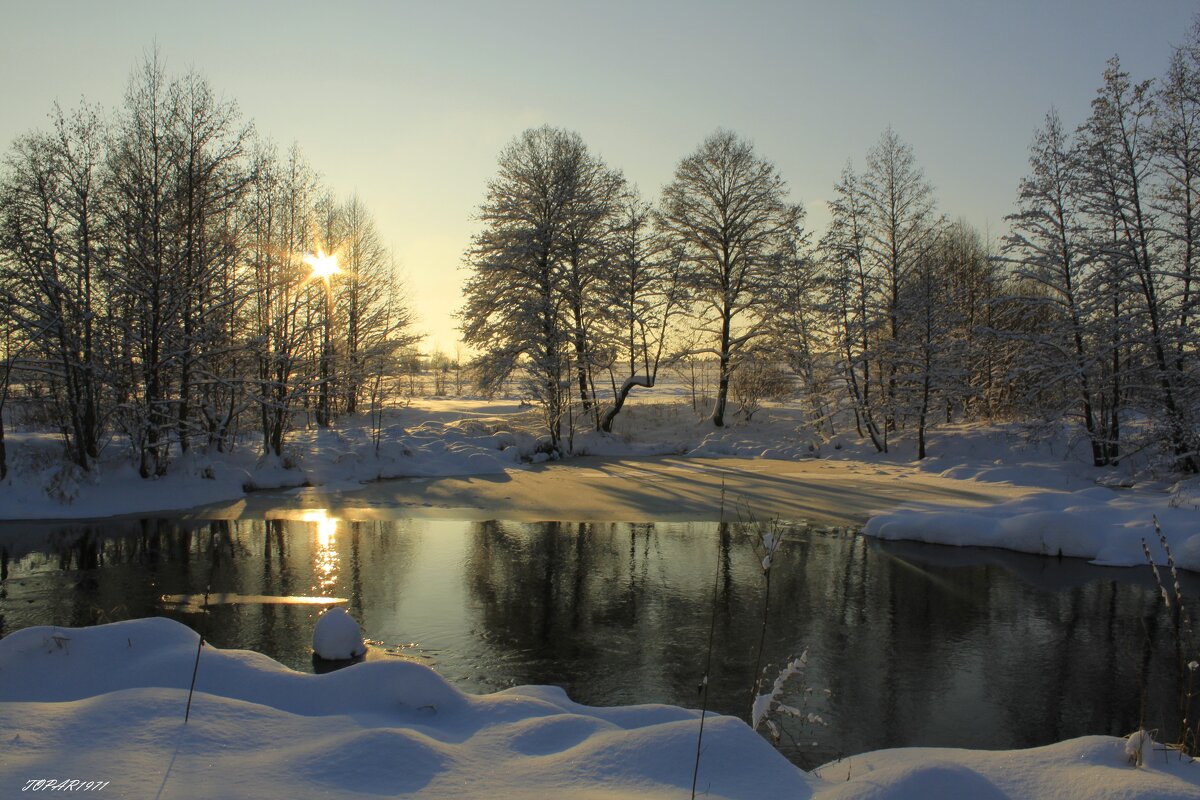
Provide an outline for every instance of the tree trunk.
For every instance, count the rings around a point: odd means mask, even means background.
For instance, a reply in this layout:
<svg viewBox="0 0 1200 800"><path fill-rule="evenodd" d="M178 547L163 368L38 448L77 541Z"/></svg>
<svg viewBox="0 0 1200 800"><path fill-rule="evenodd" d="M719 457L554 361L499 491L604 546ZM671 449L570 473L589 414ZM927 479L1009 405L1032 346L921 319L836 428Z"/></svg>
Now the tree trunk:
<svg viewBox="0 0 1200 800"><path fill-rule="evenodd" d="M721 335L721 346L719 362L719 376L718 391L712 421L715 427L724 427L724 418L729 385L730 345L731 322L728 308L723 312Z"/></svg>
<svg viewBox="0 0 1200 800"><path fill-rule="evenodd" d="M6 448L4 436L3 405L0 405L0 481L4 480L7 476L8 470L6 456Z"/></svg>

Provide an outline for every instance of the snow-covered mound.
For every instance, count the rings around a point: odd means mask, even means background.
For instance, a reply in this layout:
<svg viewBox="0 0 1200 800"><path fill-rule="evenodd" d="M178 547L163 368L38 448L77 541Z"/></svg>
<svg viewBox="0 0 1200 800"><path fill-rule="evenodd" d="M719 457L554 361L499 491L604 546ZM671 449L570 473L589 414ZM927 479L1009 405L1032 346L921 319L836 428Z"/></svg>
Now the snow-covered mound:
<svg viewBox="0 0 1200 800"><path fill-rule="evenodd" d="M659 705L593 709L570 701L560 688L520 687L487 696L464 695L423 665L395 659L367 662L326 675L299 674L255 653L203 647L189 723L182 724L197 646L196 633L167 619L145 619L83 629L27 628L0 639L0 795L13 797L28 780L48 776L110 781L103 794L113 797L153 797L163 783L163 797L339 798L418 795L432 797L682 797L691 789L699 712ZM739 719L709 716L698 788L710 797L810 797L817 781L793 766Z"/></svg>
<svg viewBox="0 0 1200 800"><path fill-rule="evenodd" d="M1192 507L1176 507L1166 495L1094 487L1072 492L1035 492L1009 502L981 508L909 503L893 510L874 514L862 531L867 535L894 540L909 540L960 546L987 546L1038 554L1088 558L1107 566L1133 566L1147 563L1141 546L1144 538L1158 564L1167 564L1152 521L1157 516L1178 567L1200 571L1200 514Z"/></svg>
<svg viewBox="0 0 1200 800"><path fill-rule="evenodd" d="M370 661L323 676L296 673L257 653L202 648L190 722L182 722L199 639L189 628L167 619L143 619L81 629L39 627L20 630L0 640L0 796L16 796L30 780L49 778L107 782L105 797L233 798L482 797L682 798L690 794L699 713L662 704L600 709L578 705L555 687L519 687L487 696L464 695L423 665L396 659ZM809 775L794 767L739 719L711 715L707 720L697 791L702 797L775 798L1192 798L1200 796L1200 765L1148 747L1144 767L1131 767L1123 739L1087 737L1033 750L1001 752L913 748L870 753L831 763Z"/></svg>

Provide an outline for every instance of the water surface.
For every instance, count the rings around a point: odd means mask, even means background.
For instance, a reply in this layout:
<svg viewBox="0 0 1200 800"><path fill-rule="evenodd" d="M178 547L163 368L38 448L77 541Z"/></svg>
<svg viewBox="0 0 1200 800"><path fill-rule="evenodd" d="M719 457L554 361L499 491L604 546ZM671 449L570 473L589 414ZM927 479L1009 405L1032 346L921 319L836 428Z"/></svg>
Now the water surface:
<svg viewBox="0 0 1200 800"><path fill-rule="evenodd" d="M697 707L710 628L715 632L710 708L747 716L764 605L765 581L750 533L737 525L710 523L531 523L428 520L342 521L317 511L300 520L183 521L149 520L66 525L31 523L0 525L0 636L30 625L76 626L155 615L170 616L200 630L217 647L256 649L296 669L311 671L310 631L326 597L343 602L377 644L371 656L421 659L465 691L488 692L519 684L558 684L582 704L605 705L657 702ZM808 650L808 670L789 687L787 702L821 715L827 726L785 726L784 751L803 767L871 749L913 745L1007 748L1033 746L1085 734L1127 734L1142 721L1173 733L1177 725L1175 636L1148 569L1116 569L999 551L876 542L845 530L790 526L772 569L764 659L769 677L790 657ZM1200 581L1185 573L1184 592L1195 598Z"/></svg>

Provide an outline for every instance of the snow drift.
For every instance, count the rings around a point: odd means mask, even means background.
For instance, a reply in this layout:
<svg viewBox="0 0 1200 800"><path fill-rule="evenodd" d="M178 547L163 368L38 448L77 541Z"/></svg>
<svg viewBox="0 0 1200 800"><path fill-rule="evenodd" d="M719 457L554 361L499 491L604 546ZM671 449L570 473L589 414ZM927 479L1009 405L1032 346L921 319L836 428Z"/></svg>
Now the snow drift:
<svg viewBox="0 0 1200 800"><path fill-rule="evenodd" d="M190 723L182 721L199 640L194 631L161 617L81 629L38 627L17 631L0 641L0 795L15 796L29 781L48 778L106 781L105 797L144 798L251 797L255 798L484 797L680 798L689 796L700 713L663 704L597 709L575 704L558 688L524 686L482 697L459 692L426 666L393 658L368 662L322 676L294 672L256 653L202 648ZM833 762L808 775L792 765L738 718L711 715L707 720L697 793L705 797L758 798L919 798L934 797L1193 798L1200 794L1200 765L1159 749L1150 751L1144 767L1131 767L1121 738L1093 736L1026 751L998 752L919 748L880 751Z"/></svg>

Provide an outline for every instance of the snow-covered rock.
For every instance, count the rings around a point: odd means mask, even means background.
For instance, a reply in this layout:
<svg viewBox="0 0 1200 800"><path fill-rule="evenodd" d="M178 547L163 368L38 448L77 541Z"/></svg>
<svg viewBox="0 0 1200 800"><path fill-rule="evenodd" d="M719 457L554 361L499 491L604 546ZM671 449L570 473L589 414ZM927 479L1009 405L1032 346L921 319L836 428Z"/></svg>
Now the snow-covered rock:
<svg viewBox="0 0 1200 800"><path fill-rule="evenodd" d="M319 657L329 660L345 660L365 655L366 649L358 622L340 606L334 606L325 611L318 619L314 628L312 646L314 651Z"/></svg>

